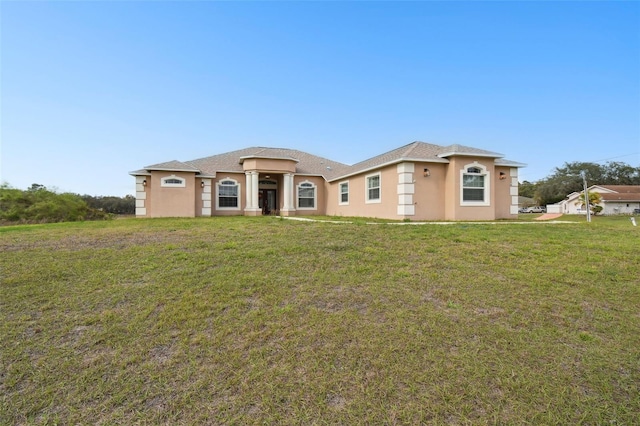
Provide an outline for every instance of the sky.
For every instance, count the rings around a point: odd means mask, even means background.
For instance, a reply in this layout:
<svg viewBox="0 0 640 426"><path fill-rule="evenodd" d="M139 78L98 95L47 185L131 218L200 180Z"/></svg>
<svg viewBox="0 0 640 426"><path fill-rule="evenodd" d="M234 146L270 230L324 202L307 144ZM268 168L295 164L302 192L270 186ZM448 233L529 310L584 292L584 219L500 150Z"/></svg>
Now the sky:
<svg viewBox="0 0 640 426"><path fill-rule="evenodd" d="M449 2L285 1L226 2L204 1L4 1L0 1L0 182L25 190L35 182L60 192L122 196L135 193L135 181L129 172L170 160L186 161L253 146L294 148L350 165L417 140L442 145L459 144L501 153L507 159L527 164L520 172L520 181L534 182L550 175L565 163L619 161L640 168L640 1Z"/></svg>

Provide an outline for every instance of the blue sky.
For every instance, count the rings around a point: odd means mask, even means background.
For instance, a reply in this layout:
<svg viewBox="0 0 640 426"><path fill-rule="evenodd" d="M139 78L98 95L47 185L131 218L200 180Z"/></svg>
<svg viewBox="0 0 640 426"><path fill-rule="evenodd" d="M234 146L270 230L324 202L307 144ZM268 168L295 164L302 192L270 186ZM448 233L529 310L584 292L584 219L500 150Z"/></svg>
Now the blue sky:
<svg viewBox="0 0 640 426"><path fill-rule="evenodd" d="M551 174L554 168L573 161L619 161L640 167L640 2L159 2L145 1L25 2L0 1L0 138L0 180L20 189L36 183L79 194L122 196L134 192L134 178L127 173L147 165L176 159L185 161L255 145L293 148L351 164L417 140L444 145L457 143L505 154L506 158L528 164L520 173L520 180L536 181Z"/></svg>

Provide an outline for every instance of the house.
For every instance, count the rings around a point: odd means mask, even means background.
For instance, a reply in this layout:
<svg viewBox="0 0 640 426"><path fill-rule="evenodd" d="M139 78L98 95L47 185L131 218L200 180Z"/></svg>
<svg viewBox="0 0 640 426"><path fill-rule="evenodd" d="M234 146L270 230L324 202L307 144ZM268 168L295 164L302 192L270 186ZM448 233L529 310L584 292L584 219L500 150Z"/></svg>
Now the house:
<svg viewBox="0 0 640 426"><path fill-rule="evenodd" d="M518 218L518 168L524 164L503 159L502 154L460 145L441 146L422 142L414 142L356 164L348 165L293 149L252 147L189 161L172 161L148 166L130 173L136 180L136 216L141 217L180 217L278 214L283 216L310 215L352 216L417 220L489 220Z"/></svg>
<svg viewBox="0 0 640 426"><path fill-rule="evenodd" d="M587 189L590 192L598 192L601 197L602 215L630 214L634 213L634 210L640 209L640 185L593 185ZM552 210L565 214L586 214L586 210L582 205L581 197L584 191L570 193L566 199L554 205L550 206Z"/></svg>

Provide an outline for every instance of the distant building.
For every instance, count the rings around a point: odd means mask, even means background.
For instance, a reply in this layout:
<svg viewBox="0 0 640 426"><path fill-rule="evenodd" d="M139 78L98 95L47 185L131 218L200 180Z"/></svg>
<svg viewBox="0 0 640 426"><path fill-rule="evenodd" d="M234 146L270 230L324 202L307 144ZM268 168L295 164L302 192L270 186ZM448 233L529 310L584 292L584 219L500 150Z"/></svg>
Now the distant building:
<svg viewBox="0 0 640 426"><path fill-rule="evenodd" d="M637 213L640 208L640 185L594 185L588 188L588 192L595 192L599 193L602 199L600 204L603 208L601 214L606 215L629 214ZM570 193L566 199L553 205L548 206L548 211L552 211L565 214L586 214L586 210L582 205L581 197L584 191Z"/></svg>

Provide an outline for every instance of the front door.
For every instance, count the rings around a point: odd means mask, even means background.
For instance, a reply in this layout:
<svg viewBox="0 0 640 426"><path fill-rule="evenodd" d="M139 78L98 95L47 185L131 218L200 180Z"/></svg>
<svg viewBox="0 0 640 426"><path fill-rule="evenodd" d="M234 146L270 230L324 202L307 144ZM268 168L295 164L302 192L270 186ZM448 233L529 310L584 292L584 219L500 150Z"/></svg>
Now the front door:
<svg viewBox="0 0 640 426"><path fill-rule="evenodd" d="M277 209L277 205L276 190L274 189L259 189L259 199L260 205L262 209L262 214L267 215L275 213Z"/></svg>

